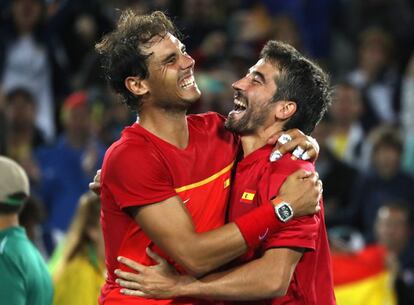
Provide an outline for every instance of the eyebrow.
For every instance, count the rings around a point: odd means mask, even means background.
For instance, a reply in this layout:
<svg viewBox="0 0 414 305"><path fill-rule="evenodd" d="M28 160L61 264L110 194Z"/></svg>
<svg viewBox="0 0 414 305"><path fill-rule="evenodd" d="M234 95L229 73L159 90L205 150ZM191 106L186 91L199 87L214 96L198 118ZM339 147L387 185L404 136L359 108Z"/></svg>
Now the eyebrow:
<svg viewBox="0 0 414 305"><path fill-rule="evenodd" d="M266 83L266 80L264 74L260 73L262 72L256 71L250 71L250 74L251 72L254 76L258 76L263 83Z"/></svg>
<svg viewBox="0 0 414 305"><path fill-rule="evenodd" d="M161 64L162 62L163 64L168 62L171 59L177 55L177 51L176 53L175 51L167 55L166 56L165 58L161 60ZM184 47L185 48L187 47L183 44L180 44L180 49L181 51Z"/></svg>
<svg viewBox="0 0 414 305"><path fill-rule="evenodd" d="M166 56L165 58L161 60L162 63L166 63L167 62L176 56L176 52L172 52L174 53L171 53L167 55Z"/></svg>

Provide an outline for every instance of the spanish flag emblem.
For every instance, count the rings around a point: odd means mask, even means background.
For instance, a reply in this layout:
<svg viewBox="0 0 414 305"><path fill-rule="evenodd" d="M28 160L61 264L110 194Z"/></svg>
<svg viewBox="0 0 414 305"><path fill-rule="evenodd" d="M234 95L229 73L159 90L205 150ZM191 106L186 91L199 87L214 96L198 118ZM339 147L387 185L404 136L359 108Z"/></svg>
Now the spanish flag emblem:
<svg viewBox="0 0 414 305"><path fill-rule="evenodd" d="M225 189L230 186L230 178L227 178L224 182L224 189Z"/></svg>
<svg viewBox="0 0 414 305"><path fill-rule="evenodd" d="M253 190L246 189L246 190L243 194L240 201L241 202L249 204L251 204L255 196L256 192L257 191Z"/></svg>

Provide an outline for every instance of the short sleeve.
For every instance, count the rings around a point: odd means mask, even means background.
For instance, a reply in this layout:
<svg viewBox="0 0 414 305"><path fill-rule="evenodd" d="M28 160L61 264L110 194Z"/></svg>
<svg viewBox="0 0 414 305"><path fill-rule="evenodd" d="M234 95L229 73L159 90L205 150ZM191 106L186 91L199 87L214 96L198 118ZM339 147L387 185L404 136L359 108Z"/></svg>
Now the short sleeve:
<svg viewBox="0 0 414 305"><path fill-rule="evenodd" d="M133 206L139 206L156 203L177 195L174 189L170 171L158 152L150 146L127 143L124 143L111 150L102 170L102 191L110 194L121 209Z"/></svg>
<svg viewBox="0 0 414 305"><path fill-rule="evenodd" d="M263 245L265 251L266 249L277 247L295 247L313 250L316 248L316 242L321 220L319 214L315 214L317 215L298 217L291 220L283 226L281 230L272 234ZM272 171L269 177L269 199L277 195L282 184L289 175L300 169L303 169L309 171L314 171L314 166L311 162L299 160L292 160L290 154L286 154L282 159L276 162L272 163Z"/></svg>
<svg viewBox="0 0 414 305"><path fill-rule="evenodd" d="M320 218L317 214L312 216L306 216L295 218L290 221L281 228L281 230L270 235L263 245L264 250L277 247L287 247L304 248L310 250L315 250L318 233L320 225Z"/></svg>

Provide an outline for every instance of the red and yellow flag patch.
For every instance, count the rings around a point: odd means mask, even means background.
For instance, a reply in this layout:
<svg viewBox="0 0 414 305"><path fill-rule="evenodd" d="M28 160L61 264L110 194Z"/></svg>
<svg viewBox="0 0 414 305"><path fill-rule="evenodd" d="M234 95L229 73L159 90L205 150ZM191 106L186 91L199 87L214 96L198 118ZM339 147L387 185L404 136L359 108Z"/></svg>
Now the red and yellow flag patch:
<svg viewBox="0 0 414 305"><path fill-rule="evenodd" d="M249 204L251 204L255 196L256 192L257 191L253 190L246 189L246 190L243 194L240 201L241 202Z"/></svg>

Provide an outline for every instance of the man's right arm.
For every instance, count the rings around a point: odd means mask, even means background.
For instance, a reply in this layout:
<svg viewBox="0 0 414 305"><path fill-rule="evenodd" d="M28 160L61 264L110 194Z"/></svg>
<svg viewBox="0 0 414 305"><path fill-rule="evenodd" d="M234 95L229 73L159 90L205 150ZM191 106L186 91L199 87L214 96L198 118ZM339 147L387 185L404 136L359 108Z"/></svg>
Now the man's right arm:
<svg viewBox="0 0 414 305"><path fill-rule="evenodd" d="M271 204L266 204L243 216L244 222L229 223L217 229L202 233L196 233L190 216L179 196L174 196L164 201L139 207L135 215L135 220L154 243L191 274L198 276L213 270L222 265L245 253L249 246L253 243L247 239L253 238L259 243L259 235L268 229L276 231L284 224L277 219ZM290 176L281 188L280 198L291 203L297 216L314 213L319 197L321 187L316 175L301 170Z"/></svg>

